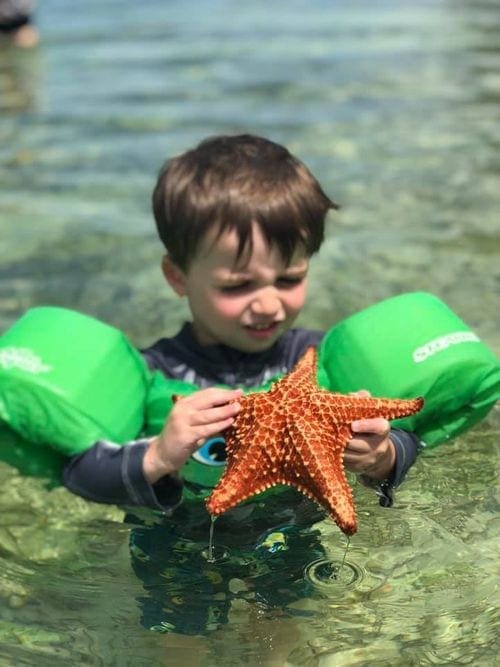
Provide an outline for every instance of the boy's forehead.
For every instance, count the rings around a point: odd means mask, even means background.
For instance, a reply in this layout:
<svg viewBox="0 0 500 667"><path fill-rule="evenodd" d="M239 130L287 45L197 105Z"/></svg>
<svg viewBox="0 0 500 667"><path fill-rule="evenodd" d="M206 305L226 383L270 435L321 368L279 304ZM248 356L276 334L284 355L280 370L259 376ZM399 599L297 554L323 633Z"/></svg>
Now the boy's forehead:
<svg viewBox="0 0 500 667"><path fill-rule="evenodd" d="M209 230L200 241L194 260L215 267L223 267L228 269L232 272L245 271L253 261L258 262L285 264L279 248L276 244L269 244L257 224L253 224L252 233L242 253L238 258L238 253L240 241L236 228L229 228L221 231L220 228ZM293 265L309 261L304 247L298 246L289 264Z"/></svg>
<svg viewBox="0 0 500 667"><path fill-rule="evenodd" d="M235 229L222 231L212 228L199 240L194 257L194 262L213 263L221 263L230 265L234 265L237 256L239 240ZM248 255L248 251L243 254Z"/></svg>

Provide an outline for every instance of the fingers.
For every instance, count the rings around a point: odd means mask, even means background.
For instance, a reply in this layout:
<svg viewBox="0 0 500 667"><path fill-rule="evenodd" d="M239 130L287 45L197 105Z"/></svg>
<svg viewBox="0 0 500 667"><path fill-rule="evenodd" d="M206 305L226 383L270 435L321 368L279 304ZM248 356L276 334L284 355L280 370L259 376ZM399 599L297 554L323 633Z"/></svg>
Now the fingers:
<svg viewBox="0 0 500 667"><path fill-rule="evenodd" d="M346 451L346 461L351 461L353 457L356 458L362 456L370 455L380 447L388 438L390 431L390 425L388 421L382 418L374 418L372 419L362 419L352 422L351 427L353 437L349 442Z"/></svg>
<svg viewBox="0 0 500 667"><path fill-rule="evenodd" d="M217 427L222 428L227 428L239 411L240 407L237 399L241 397L243 392L240 389L234 390L212 388L200 391L178 400L175 405L175 413L177 418L182 418L188 426L194 427L199 426L210 425L210 431Z"/></svg>
<svg viewBox="0 0 500 667"><path fill-rule="evenodd" d="M240 409L240 404L237 402L232 402L222 406L196 409L187 408L183 412L187 419L189 424L202 426L209 424L215 424L232 418L236 416Z"/></svg>
<svg viewBox="0 0 500 667"><path fill-rule="evenodd" d="M213 436L227 429L233 422L240 409L239 399L243 393L240 389L232 390L221 388L209 388L178 399L175 403L165 425L165 440L172 443L181 443L194 448L205 439Z"/></svg>
<svg viewBox="0 0 500 667"><path fill-rule="evenodd" d="M243 391L239 389L212 388L197 391L187 396L179 397L176 401L175 405L189 405L195 407L200 410L209 408L214 406L227 404L237 399L243 395Z"/></svg>
<svg viewBox="0 0 500 667"><path fill-rule="evenodd" d="M347 445L344 456L344 463L346 468L357 474L366 474L375 479L385 479L391 472L395 463L395 448L389 437L390 431L390 425L389 421L381 417L355 420L351 424L352 438Z"/></svg>
<svg viewBox="0 0 500 667"><path fill-rule="evenodd" d="M374 446L370 446L369 442L360 440L356 441L354 440L349 443L349 447L345 449L344 463L347 469L357 474L366 474L375 479L386 479L391 473L396 461L396 455L395 448L389 437L381 440Z"/></svg>
<svg viewBox="0 0 500 667"><path fill-rule="evenodd" d="M158 437L152 439L147 450L143 463L143 468L146 478L152 483L164 475L180 469L195 450L202 445L205 440L222 432L232 424L240 409L239 399L243 393L241 389L232 390L221 388L208 388L184 397L176 397L171 411L166 420L162 430Z"/></svg>
<svg viewBox="0 0 500 667"><path fill-rule="evenodd" d="M350 395L358 397L363 398L371 397L371 392L367 390L363 389L362 389L355 392L350 392Z"/></svg>
<svg viewBox="0 0 500 667"><path fill-rule="evenodd" d="M217 421L210 421L205 424L191 424L191 430L194 434L195 440L197 447L201 446L208 438L221 433L231 426L234 420L234 415Z"/></svg>
<svg viewBox="0 0 500 667"><path fill-rule="evenodd" d="M368 434L382 437L386 437L390 430L390 424L386 419L379 417L375 418L354 420L351 424L351 429L354 434Z"/></svg>

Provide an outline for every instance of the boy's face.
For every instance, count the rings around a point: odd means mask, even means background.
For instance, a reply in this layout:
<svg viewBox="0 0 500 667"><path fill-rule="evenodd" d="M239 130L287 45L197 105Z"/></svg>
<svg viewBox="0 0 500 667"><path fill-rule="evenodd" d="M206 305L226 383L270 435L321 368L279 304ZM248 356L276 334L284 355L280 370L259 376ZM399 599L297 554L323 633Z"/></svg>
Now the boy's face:
<svg viewBox="0 0 500 667"><path fill-rule="evenodd" d="M258 226L254 223L252 231L253 247L251 255L245 254L235 265L238 237L234 230L226 231L217 238L215 233L208 233L187 271L183 272L165 258L163 268L168 281L177 293L188 298L193 320L193 333L201 345L206 345L222 343L245 352L258 352L270 348L282 334L291 326L305 303L308 265L308 258L302 249L297 249L290 264L286 266L277 247L269 247Z"/></svg>

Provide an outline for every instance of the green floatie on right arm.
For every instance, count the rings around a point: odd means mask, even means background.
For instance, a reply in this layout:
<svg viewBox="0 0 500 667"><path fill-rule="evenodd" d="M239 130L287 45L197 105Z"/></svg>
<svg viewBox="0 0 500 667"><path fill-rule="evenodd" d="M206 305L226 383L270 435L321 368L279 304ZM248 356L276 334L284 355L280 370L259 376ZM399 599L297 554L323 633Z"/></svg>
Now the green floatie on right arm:
<svg viewBox="0 0 500 667"><path fill-rule="evenodd" d="M500 364L490 349L450 308L434 295L422 292L413 292L387 299L349 317L328 331L320 345L318 379L321 385L333 391L344 393L367 389L375 396L407 398L422 396L425 400L424 408L414 416L392 422L394 425L416 433L429 448L454 438L484 418L500 398Z"/></svg>

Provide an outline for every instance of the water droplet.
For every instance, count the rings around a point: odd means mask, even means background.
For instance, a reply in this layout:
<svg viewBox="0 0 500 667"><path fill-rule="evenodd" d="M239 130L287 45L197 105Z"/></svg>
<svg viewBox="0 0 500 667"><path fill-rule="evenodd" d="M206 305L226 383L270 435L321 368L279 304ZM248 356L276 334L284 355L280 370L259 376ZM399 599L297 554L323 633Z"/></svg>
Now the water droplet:
<svg viewBox="0 0 500 667"><path fill-rule="evenodd" d="M363 571L361 567L354 563L345 560L325 559L319 559L308 564L305 569L304 574L305 578L314 585L320 588L336 589L339 590L353 587L359 583L363 577Z"/></svg>
<svg viewBox="0 0 500 667"><path fill-rule="evenodd" d="M201 551L201 555L206 561L210 563L214 563L224 561L229 558L230 552L228 548L223 545L214 545L211 547L208 546Z"/></svg>

